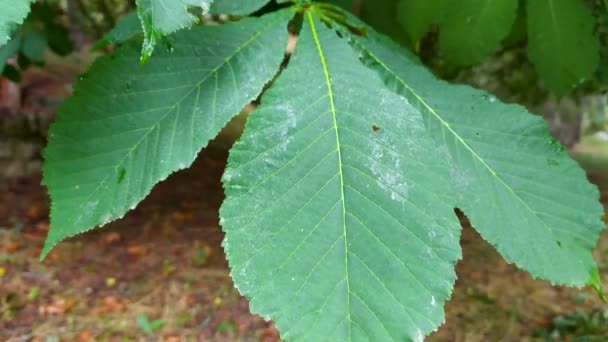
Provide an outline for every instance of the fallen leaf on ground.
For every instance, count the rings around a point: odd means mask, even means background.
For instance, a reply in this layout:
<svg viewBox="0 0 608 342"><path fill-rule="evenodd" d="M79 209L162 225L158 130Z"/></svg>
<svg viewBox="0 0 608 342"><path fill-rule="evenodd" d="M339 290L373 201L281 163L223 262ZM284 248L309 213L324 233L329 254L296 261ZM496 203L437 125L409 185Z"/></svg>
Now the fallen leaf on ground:
<svg viewBox="0 0 608 342"><path fill-rule="evenodd" d="M106 277L105 283L107 287L112 287L116 285L116 279L112 277L108 277L107 279Z"/></svg>
<svg viewBox="0 0 608 342"><path fill-rule="evenodd" d="M122 301L114 296L105 296L99 305L91 310L91 315L96 315L110 313L108 312L124 311L127 305Z"/></svg>
<svg viewBox="0 0 608 342"><path fill-rule="evenodd" d="M39 297L40 293L40 287L36 286L35 286L31 288L30 289L28 293L28 299L32 301L37 299Z"/></svg>
<svg viewBox="0 0 608 342"><path fill-rule="evenodd" d="M9 241L5 243L4 243L2 249L8 253L14 253L19 250L22 246L22 244L18 242L13 241Z"/></svg>
<svg viewBox="0 0 608 342"><path fill-rule="evenodd" d="M39 241L44 239L44 236L37 234L26 232L21 235L25 240L30 241Z"/></svg>
<svg viewBox="0 0 608 342"><path fill-rule="evenodd" d="M259 340L262 342L274 342L279 341L279 336L276 329L275 329L271 327L268 327L263 330L262 331L259 336Z"/></svg>
<svg viewBox="0 0 608 342"><path fill-rule="evenodd" d="M222 298L218 297L216 297L213 302L215 306L220 306L223 302Z"/></svg>
<svg viewBox="0 0 608 342"><path fill-rule="evenodd" d="M111 244L120 240L120 234L116 232L109 232L111 233L104 234L101 239L104 244Z"/></svg>
<svg viewBox="0 0 608 342"><path fill-rule="evenodd" d="M78 334L77 339L80 342L87 342L95 340L93 335L90 331L86 330L83 330Z"/></svg>
<svg viewBox="0 0 608 342"><path fill-rule="evenodd" d="M172 218L176 221L189 221L193 220L194 217L192 213L176 212L175 211L172 215Z"/></svg>
<svg viewBox="0 0 608 342"><path fill-rule="evenodd" d="M43 221L45 222L41 222L36 225L36 229L41 232L45 232L45 233L49 231L50 227L49 222L47 221Z"/></svg>
<svg viewBox="0 0 608 342"><path fill-rule="evenodd" d="M134 257L141 257L145 255L147 250L145 246L141 245L134 245L127 247L127 252L129 256Z"/></svg>
<svg viewBox="0 0 608 342"><path fill-rule="evenodd" d="M62 315L69 311L71 307L75 304L71 301L66 299L56 299L52 304L39 306L39 313L42 315Z"/></svg>
<svg viewBox="0 0 608 342"><path fill-rule="evenodd" d="M33 219L38 218L42 215L42 211L40 207L36 206L31 206L27 209L26 214L26 216L29 218Z"/></svg>

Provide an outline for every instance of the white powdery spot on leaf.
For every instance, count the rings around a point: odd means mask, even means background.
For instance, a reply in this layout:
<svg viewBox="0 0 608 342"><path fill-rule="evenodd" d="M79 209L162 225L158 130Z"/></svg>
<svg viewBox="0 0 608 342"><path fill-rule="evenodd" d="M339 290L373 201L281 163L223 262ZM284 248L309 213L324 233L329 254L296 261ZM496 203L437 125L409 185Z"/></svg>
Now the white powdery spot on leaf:
<svg viewBox="0 0 608 342"><path fill-rule="evenodd" d="M368 163L369 168L377 180L377 185L386 192L389 193L391 200L403 203L407 200L409 190L409 186L408 182L395 172L392 171L381 163L385 156L385 151L384 147L377 143L373 143L370 145L371 149L371 155L374 156L373 160ZM396 153L388 153L392 163L396 165L401 165L400 159Z"/></svg>

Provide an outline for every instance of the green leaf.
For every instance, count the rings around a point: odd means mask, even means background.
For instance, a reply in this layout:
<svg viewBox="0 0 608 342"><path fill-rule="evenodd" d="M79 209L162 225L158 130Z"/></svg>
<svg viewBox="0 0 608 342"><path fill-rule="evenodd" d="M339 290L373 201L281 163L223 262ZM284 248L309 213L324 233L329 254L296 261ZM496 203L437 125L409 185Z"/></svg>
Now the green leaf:
<svg viewBox="0 0 608 342"><path fill-rule="evenodd" d="M399 23L397 11L398 0L375 0L373 1L362 1L361 3L360 15L361 19L379 31L390 36L392 38L398 42L408 46L413 46L415 42L411 42L408 36Z"/></svg>
<svg viewBox="0 0 608 342"><path fill-rule="evenodd" d="M0 46L2 46L10 40L10 36L14 29L23 22L30 10L30 4L34 2L34 0L0 0Z"/></svg>
<svg viewBox="0 0 608 342"><path fill-rule="evenodd" d="M451 155L451 181L459 197L455 205L463 210L482 237L494 245L508 262L514 262L533 276L564 285L581 286L594 283L590 274L597 268L591 253L604 226L601 219L603 212L597 188L589 183L583 171L556 140L550 137L545 122L538 116L531 115L521 106L503 104L487 93L465 86L452 85L437 79L405 50L369 29L369 39L353 37L354 46L363 54L365 62L379 73L391 89L407 98L423 114L428 131L438 143L446 147Z"/></svg>
<svg viewBox="0 0 608 342"><path fill-rule="evenodd" d="M4 71L7 61L18 51L21 45L21 35L17 35L17 36L8 41L6 45L0 46L0 75Z"/></svg>
<svg viewBox="0 0 608 342"><path fill-rule="evenodd" d="M28 58L35 62L40 63L44 62L44 52L48 44L47 36L44 31L33 29L28 29L23 32L21 46L21 52Z"/></svg>
<svg viewBox="0 0 608 342"><path fill-rule="evenodd" d="M110 44L116 44L124 42L138 33L142 32L142 29L137 12L133 11L125 16L119 19L115 27L94 45L94 49L99 49Z"/></svg>
<svg viewBox="0 0 608 342"><path fill-rule="evenodd" d="M226 123L261 92L264 86L276 73L280 65L287 42L287 24L293 12L287 10L259 18L254 18L219 26L198 27L172 35L169 39L175 48L174 52L160 51L157 58L142 66L137 64L137 42L130 42L118 49L114 55L99 59L76 85L74 95L60 108L58 116L49 133L49 144L45 152L44 183L48 188L52 200L51 227L42 255L46 255L53 246L63 239L120 217L147 195L155 184L173 172L190 165L202 147L219 132Z"/></svg>
<svg viewBox="0 0 608 342"><path fill-rule="evenodd" d="M455 278L454 263L461 257L458 220L443 194L450 193L445 156L432 146L419 113L402 98L387 90L378 76L363 66L347 43L308 12L293 56L287 68L263 96L261 106L251 114L242 137L231 151L227 169L223 177L226 199L221 209L221 224L226 233L224 245L232 276L239 291L250 299L251 310L275 321L284 338L291 341L419 340L444 321L443 303L450 295Z"/></svg>
<svg viewBox="0 0 608 342"><path fill-rule="evenodd" d="M431 26L439 21L443 13L444 4L445 0L400 0L398 4L398 19L400 24L413 42L419 42L422 37L427 33Z"/></svg>
<svg viewBox="0 0 608 342"><path fill-rule="evenodd" d="M520 44L524 44L527 38L526 11L525 0L518 0L518 8L517 12L516 17L512 25L509 33L503 40L501 44L506 49L514 47Z"/></svg>
<svg viewBox="0 0 608 342"><path fill-rule="evenodd" d="M213 0L182 0L178 1L172 0L136 0L137 6L137 12L141 22L144 33L144 43L142 47L142 62L146 62L152 54L157 43L166 35L183 28L189 27L198 21L197 17L188 12L189 7L201 7L204 12L208 11Z"/></svg>
<svg viewBox="0 0 608 342"><path fill-rule="evenodd" d="M445 15L440 25L440 48L450 63L456 66L467 66L481 62L485 57L496 51L503 39L510 33L512 25L517 15L518 1L514 0L445 0Z"/></svg>
<svg viewBox="0 0 608 342"><path fill-rule="evenodd" d="M529 40L528 48L529 56L548 88L558 95L565 95L582 81L590 77L597 68L599 61L599 46L598 37L593 33L595 20L583 1L577 0L546 0L544 1L527 1L527 9L528 19L527 23Z"/></svg>
<svg viewBox="0 0 608 342"><path fill-rule="evenodd" d="M355 8L358 1L361 1L359 0L323 0L320 2L326 2L340 7L347 10L351 10Z"/></svg>
<svg viewBox="0 0 608 342"><path fill-rule="evenodd" d="M260 9L271 0L241 0L237 1L233 0L215 0L212 4L210 8L211 13L221 14L240 15L248 15Z"/></svg>

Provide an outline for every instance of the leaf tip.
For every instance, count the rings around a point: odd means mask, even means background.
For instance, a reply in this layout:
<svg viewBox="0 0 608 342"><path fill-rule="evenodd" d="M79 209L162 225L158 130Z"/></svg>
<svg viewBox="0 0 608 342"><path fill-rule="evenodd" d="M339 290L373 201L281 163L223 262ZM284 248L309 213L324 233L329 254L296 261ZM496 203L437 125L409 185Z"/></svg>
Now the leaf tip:
<svg viewBox="0 0 608 342"><path fill-rule="evenodd" d="M149 60L151 56L151 52L145 51L144 53L143 51L140 57L140 65L145 65Z"/></svg>
<svg viewBox="0 0 608 342"><path fill-rule="evenodd" d="M51 241L47 235L47 239L46 239L43 247L40 253L39 260L41 262L43 262L53 248L55 247L56 243L55 241Z"/></svg>

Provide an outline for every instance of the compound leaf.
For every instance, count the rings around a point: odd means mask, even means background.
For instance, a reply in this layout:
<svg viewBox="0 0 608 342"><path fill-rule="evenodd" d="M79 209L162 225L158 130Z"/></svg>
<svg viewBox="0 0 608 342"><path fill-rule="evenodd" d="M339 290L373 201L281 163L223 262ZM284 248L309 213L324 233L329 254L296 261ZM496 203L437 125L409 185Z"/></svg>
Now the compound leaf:
<svg viewBox="0 0 608 342"><path fill-rule="evenodd" d="M499 47L500 43L510 32L517 15L518 0L445 0L445 14L440 24L440 37L439 41L441 50L449 61L455 66L465 66L475 64L480 62ZM535 3L544 1L531 1Z"/></svg>
<svg viewBox="0 0 608 342"><path fill-rule="evenodd" d="M352 37L354 46L362 53L365 62L379 73L391 89L407 98L423 114L428 131L440 145L445 145L451 156L452 167L451 182L459 196L455 205L462 209L483 238L492 243L508 262L514 262L533 276L570 286L599 285L595 276L597 268L591 253L604 226L601 219L603 212L597 188L588 182L584 172L555 139L551 138L545 123L541 117L529 114L522 106L504 104L486 93L466 86L452 85L437 79L406 51L369 28L369 38Z"/></svg>
<svg viewBox="0 0 608 342"><path fill-rule="evenodd" d="M595 20L584 2L579 0L545 0L543 1L527 1L527 11L528 19L527 23L529 40L528 48L529 56L548 88L558 95L565 95L583 80L591 76L598 66L599 60L599 44L598 37L593 33Z"/></svg>
<svg viewBox="0 0 608 342"><path fill-rule="evenodd" d="M285 339L293 341L418 340L444 322L443 303L450 295L455 278L454 265L461 255L459 240L460 229L452 208L443 194L450 193L445 158L426 134L420 114L403 98L387 90L379 77L360 63L347 43L308 11L305 17L298 44L288 67L263 96L261 106L251 114L242 137L230 152L229 164L223 178L226 198L221 210L221 223L226 233L224 246L236 286L250 301L251 310L274 320Z"/></svg>
<svg viewBox="0 0 608 342"><path fill-rule="evenodd" d="M10 40L10 36L14 29L23 22L30 10L30 4L34 2L34 0L0 0L0 46L5 44Z"/></svg>
<svg viewBox="0 0 608 342"><path fill-rule="evenodd" d="M260 9L271 0L238 0L240 1L232 0L215 0L211 6L210 11L212 13L222 14L239 15L248 15Z"/></svg>
<svg viewBox="0 0 608 342"><path fill-rule="evenodd" d="M118 49L114 55L100 59L76 85L74 94L60 109L58 116L49 133L50 141L45 153L44 183L48 188L52 200L51 227L43 252L43 256L57 243L67 237L106 223L121 216L147 195L155 184L177 170L185 168L192 163L197 154L221 129L226 123L261 92L264 86L276 73L283 58L287 40L287 24L293 12L281 11L274 14L219 26L200 27L177 33L169 38L175 51L159 51L159 56L141 67L137 63L137 45L131 42Z"/></svg>
<svg viewBox="0 0 608 342"><path fill-rule="evenodd" d="M156 45L163 36L183 28L189 27L198 21L197 17L189 12L189 7L198 7L202 8L204 12L208 11L213 0L136 0L138 17L139 16L144 33L144 42L142 48L142 61L146 61L151 55Z"/></svg>

